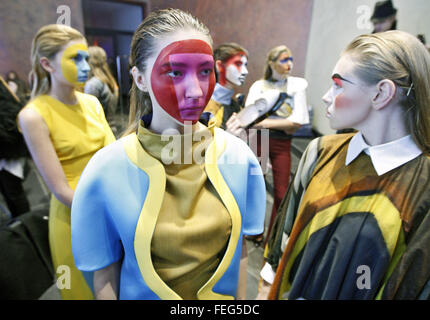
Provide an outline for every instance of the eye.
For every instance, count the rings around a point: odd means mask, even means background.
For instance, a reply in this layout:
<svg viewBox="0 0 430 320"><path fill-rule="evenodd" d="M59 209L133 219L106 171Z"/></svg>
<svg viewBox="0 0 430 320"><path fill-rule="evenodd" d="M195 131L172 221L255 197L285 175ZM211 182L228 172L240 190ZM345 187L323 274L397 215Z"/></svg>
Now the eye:
<svg viewBox="0 0 430 320"><path fill-rule="evenodd" d="M81 61L83 57L79 54L77 55L72 59L77 62Z"/></svg>
<svg viewBox="0 0 430 320"><path fill-rule="evenodd" d="M205 69L201 71L201 75L205 76L209 76L211 74L212 70L213 69Z"/></svg>
<svg viewBox="0 0 430 320"><path fill-rule="evenodd" d="M333 86L337 89L343 88L342 87L342 83L340 79L335 78L334 80L333 78Z"/></svg>
<svg viewBox="0 0 430 320"><path fill-rule="evenodd" d="M177 78L182 76L183 75L181 71L175 70L173 70L169 72L168 71L167 75L173 78Z"/></svg>

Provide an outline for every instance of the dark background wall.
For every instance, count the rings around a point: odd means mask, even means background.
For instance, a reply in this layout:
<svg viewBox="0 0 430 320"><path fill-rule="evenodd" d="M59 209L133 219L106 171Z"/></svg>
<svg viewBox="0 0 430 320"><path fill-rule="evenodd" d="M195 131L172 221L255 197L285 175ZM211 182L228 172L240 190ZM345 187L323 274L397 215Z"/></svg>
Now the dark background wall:
<svg viewBox="0 0 430 320"><path fill-rule="evenodd" d="M70 9L71 26L82 32L84 31L84 26L82 13L81 0L2 0L0 3L0 73L3 77L9 70L15 70L21 78L26 80L31 67L30 61L31 41L40 27L47 24L56 23L61 14L57 14L57 8L61 5L67 5Z"/></svg>
<svg viewBox="0 0 430 320"><path fill-rule="evenodd" d="M211 31L215 47L223 42L237 42L246 48L249 52L249 75L241 91L246 94L252 83L262 77L264 64L267 52L273 47L284 43L292 50L295 61L292 75L304 76L306 53L312 15L313 0L272 0L268 1L256 0L151 0L151 10L173 7L189 11L205 23Z"/></svg>
<svg viewBox="0 0 430 320"><path fill-rule="evenodd" d="M237 42L249 50L249 75L243 87L240 91L246 94L252 83L262 77L265 58L268 51L273 47L284 43L292 50L295 60L295 64L292 75L304 76L306 54L312 15L313 0L233 0L140 0L149 10L173 7L185 10L190 12L204 22L209 27L216 47L223 42ZM84 33L85 28L82 9L83 5L82 0L1 0L0 5L0 74L4 75L9 70L16 70L21 78L26 79L30 68L30 55L31 41L38 29L45 24L56 23L59 16L56 9L61 5L68 5L71 10L71 26ZM139 0L133 0L134 3L139 3ZM124 0L116 2L131 2Z"/></svg>

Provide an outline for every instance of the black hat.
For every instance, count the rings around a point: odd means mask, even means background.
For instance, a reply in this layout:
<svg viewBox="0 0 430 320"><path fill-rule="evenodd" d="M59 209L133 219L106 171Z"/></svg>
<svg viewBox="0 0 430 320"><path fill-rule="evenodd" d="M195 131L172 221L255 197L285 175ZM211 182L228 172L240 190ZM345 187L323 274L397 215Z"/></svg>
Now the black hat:
<svg viewBox="0 0 430 320"><path fill-rule="evenodd" d="M373 14L371 18L371 20L375 20L387 18L392 16L397 13L397 9L393 7L393 4L391 0L386 0L388 1L380 1L375 4L375 6Z"/></svg>

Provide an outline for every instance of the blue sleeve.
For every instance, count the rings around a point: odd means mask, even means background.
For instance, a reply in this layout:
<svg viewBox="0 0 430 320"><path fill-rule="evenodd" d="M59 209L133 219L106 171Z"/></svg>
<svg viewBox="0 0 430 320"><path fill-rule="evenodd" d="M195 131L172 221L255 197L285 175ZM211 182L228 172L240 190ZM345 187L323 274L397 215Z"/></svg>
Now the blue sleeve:
<svg viewBox="0 0 430 320"><path fill-rule="evenodd" d="M249 162L247 183L246 206L245 214L243 218L243 233L246 235L257 235L264 232L264 226L266 206L266 190L264 176L260 165L257 159L249 148Z"/></svg>
<svg viewBox="0 0 430 320"><path fill-rule="evenodd" d="M118 232L112 219L109 211L109 207L107 199L112 198L108 191L112 190L107 184L110 182L104 177L113 169L111 160L108 154L102 148L89 162L81 176L74 194L71 213L72 247L75 263L78 269L82 271L95 271L103 268L119 260L123 254L122 246Z"/></svg>

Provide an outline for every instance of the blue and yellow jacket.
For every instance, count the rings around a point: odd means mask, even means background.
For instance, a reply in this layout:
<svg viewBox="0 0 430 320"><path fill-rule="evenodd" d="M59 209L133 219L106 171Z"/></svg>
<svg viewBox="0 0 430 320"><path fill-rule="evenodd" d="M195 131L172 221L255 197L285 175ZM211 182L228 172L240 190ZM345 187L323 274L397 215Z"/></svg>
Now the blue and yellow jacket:
<svg viewBox="0 0 430 320"><path fill-rule="evenodd" d="M120 285L120 299L180 299L182 298L165 284L154 269L151 258L151 240L162 203L165 190L166 177L163 164L151 156L141 147L136 134L131 134L102 149L90 160L81 177L74 195L72 207L72 247L76 266L88 275L113 263L122 259ZM264 180L258 160L243 141L215 127L214 136L205 153L205 171L228 211L231 218L232 226L231 234L223 258L213 275L197 294L198 299L234 299L237 290L243 234L250 235L261 234L264 230L266 198Z"/></svg>

